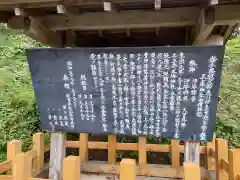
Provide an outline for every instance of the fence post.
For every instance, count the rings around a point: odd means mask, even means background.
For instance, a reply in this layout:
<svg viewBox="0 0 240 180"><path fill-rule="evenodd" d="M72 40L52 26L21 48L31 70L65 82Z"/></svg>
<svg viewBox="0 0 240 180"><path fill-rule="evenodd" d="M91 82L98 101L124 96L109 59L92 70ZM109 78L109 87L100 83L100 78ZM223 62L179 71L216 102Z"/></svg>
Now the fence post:
<svg viewBox="0 0 240 180"><path fill-rule="evenodd" d="M139 166L145 166L147 163L147 153L146 148L147 138L145 136L141 136L140 138L139 136L138 147L139 147L138 150Z"/></svg>
<svg viewBox="0 0 240 180"><path fill-rule="evenodd" d="M88 134L86 133L80 133L80 151L79 155L80 153L80 158L82 162L87 162L88 160Z"/></svg>
<svg viewBox="0 0 240 180"><path fill-rule="evenodd" d="M30 176L31 178L31 171L32 163L31 158L27 157L27 155L23 153L21 153L17 155L13 161L12 168L12 180L27 180Z"/></svg>
<svg viewBox="0 0 240 180"><path fill-rule="evenodd" d="M120 164L120 180L136 180L136 160L130 159L123 159Z"/></svg>
<svg viewBox="0 0 240 180"><path fill-rule="evenodd" d="M171 147L172 163L172 168L179 168L180 157L179 148L179 141L175 140L171 140Z"/></svg>
<svg viewBox="0 0 240 180"><path fill-rule="evenodd" d="M240 149L232 149L231 151L230 149L229 160L229 167L230 165L229 172L230 180L239 180L240 178Z"/></svg>
<svg viewBox="0 0 240 180"><path fill-rule="evenodd" d="M8 161L12 161L15 157L17 154L21 153L22 143L22 141L20 140L11 140L13 141L9 141L7 144L7 159Z"/></svg>
<svg viewBox="0 0 240 180"><path fill-rule="evenodd" d="M215 151L215 155L216 153L215 142L216 140L214 135L212 142L208 142L207 145L207 169L210 170L215 170L216 168L216 161L215 157L213 157L210 150L213 149Z"/></svg>
<svg viewBox="0 0 240 180"><path fill-rule="evenodd" d="M43 167L44 165L44 133L35 133L33 136L33 150L34 148L37 152L37 156L36 160L38 160L34 163L36 163L36 170L38 174Z"/></svg>
<svg viewBox="0 0 240 180"><path fill-rule="evenodd" d="M114 135L109 135L108 138L108 164L115 164L116 162L116 136Z"/></svg>
<svg viewBox="0 0 240 180"><path fill-rule="evenodd" d="M228 144L227 140L221 139L217 139L216 142L216 152L215 150L216 156L216 179L219 180L228 180L228 173L222 168L222 164L221 161L224 160L227 162L228 162Z"/></svg>
<svg viewBox="0 0 240 180"><path fill-rule="evenodd" d="M63 164L63 180L80 180L80 157L78 156L68 156L68 157L64 159Z"/></svg>
<svg viewBox="0 0 240 180"><path fill-rule="evenodd" d="M197 163L185 162L184 165L184 180L200 180L201 178L200 168L199 165L195 164Z"/></svg>

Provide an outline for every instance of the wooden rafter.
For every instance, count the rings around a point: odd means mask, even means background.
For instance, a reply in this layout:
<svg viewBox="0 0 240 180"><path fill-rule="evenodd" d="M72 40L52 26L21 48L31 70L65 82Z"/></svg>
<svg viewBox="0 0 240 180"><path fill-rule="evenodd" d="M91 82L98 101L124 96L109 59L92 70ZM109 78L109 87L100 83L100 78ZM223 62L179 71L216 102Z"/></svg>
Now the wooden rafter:
<svg viewBox="0 0 240 180"><path fill-rule="evenodd" d="M161 9L161 0L154 0L154 4L155 10L157 10Z"/></svg>
<svg viewBox="0 0 240 180"><path fill-rule="evenodd" d="M119 12L119 6L116 4L111 2L105 1L103 3L104 11L107 12Z"/></svg>
<svg viewBox="0 0 240 180"><path fill-rule="evenodd" d="M193 30L193 44L199 44L205 40L211 33L214 27L215 17L215 9L211 7L210 8L204 9L201 10L200 13L197 23L194 29Z"/></svg>

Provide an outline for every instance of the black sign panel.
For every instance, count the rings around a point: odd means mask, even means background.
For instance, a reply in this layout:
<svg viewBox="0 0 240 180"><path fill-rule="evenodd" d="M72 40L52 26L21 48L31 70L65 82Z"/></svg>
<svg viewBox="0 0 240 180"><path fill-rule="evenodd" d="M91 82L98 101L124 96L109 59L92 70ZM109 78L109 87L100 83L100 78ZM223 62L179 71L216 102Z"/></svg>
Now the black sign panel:
<svg viewBox="0 0 240 180"><path fill-rule="evenodd" d="M37 101L38 110L40 115L42 130L57 131L98 133L115 134L140 135L149 135L157 137L175 138L189 140L211 140L214 131L222 62L223 60L224 46L191 46L189 47L153 47L131 48L93 48L59 49L33 49L27 51L30 69L32 76L33 84Z"/></svg>

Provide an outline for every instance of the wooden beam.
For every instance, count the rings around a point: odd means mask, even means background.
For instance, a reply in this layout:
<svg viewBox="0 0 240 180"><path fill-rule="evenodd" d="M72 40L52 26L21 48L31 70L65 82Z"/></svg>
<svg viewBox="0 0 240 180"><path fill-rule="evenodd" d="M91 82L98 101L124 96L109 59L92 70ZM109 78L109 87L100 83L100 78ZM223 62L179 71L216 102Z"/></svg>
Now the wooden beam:
<svg viewBox="0 0 240 180"><path fill-rule="evenodd" d="M154 1L155 3L154 4L155 10L157 10L161 9L161 0L156 0Z"/></svg>
<svg viewBox="0 0 240 180"><path fill-rule="evenodd" d="M198 44L204 41L211 33L214 27L215 15L215 9L211 7L210 8L204 9L201 10L200 13L197 23L196 27L194 29L193 36L194 36L193 40L193 44Z"/></svg>
<svg viewBox="0 0 240 180"><path fill-rule="evenodd" d="M49 29L45 26L37 19L33 17L16 17L18 16L14 17L8 21L8 27L15 29L22 29L24 30L26 35L27 35L33 39L47 45L54 47L62 47L62 36L53 31Z"/></svg>
<svg viewBox="0 0 240 180"><path fill-rule="evenodd" d="M231 26L230 27L229 25L225 33L223 38L224 40L224 44L227 43L228 40L231 36L237 26L237 24Z"/></svg>
<svg viewBox="0 0 240 180"><path fill-rule="evenodd" d="M125 12L115 13L116 12L111 13L101 12L91 12L82 14L78 16L65 17L65 16L52 15L39 17L39 19L51 29L56 30L76 29L79 30L102 30L117 29L146 28L167 27L179 27L191 25L195 24L199 10L198 8L194 7L184 7L182 8L167 8L162 11L156 12L157 11L149 12L128 12L130 11Z"/></svg>
<svg viewBox="0 0 240 180"><path fill-rule="evenodd" d="M117 13L113 12L112 13L100 12L92 12L84 13L80 15L69 16L49 15L36 17L44 24L49 28L53 30L65 30L69 29L84 30L108 30L119 29L146 28L169 27L181 27L195 25L200 12L199 8L195 7L183 7L179 8L163 8L162 11L144 12L129 12L129 11ZM220 5L214 6L215 12L215 25L232 25L238 23L240 20L240 5Z"/></svg>
<svg viewBox="0 0 240 180"><path fill-rule="evenodd" d="M114 3L105 1L106 2L103 2L104 11L107 12L119 12L119 6Z"/></svg>

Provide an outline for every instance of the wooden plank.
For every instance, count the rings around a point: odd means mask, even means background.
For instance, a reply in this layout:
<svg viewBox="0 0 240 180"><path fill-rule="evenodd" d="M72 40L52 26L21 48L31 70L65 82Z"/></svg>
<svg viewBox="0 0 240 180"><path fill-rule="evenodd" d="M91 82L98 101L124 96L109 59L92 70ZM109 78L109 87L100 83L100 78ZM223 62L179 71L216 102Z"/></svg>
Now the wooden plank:
<svg viewBox="0 0 240 180"><path fill-rule="evenodd" d="M228 161L228 142L225 140L221 139L217 139L216 142L216 164L217 162L216 170L216 174L217 180L228 180L228 174L222 167L222 160L226 161L227 163Z"/></svg>
<svg viewBox="0 0 240 180"><path fill-rule="evenodd" d="M88 134L86 133L81 133L80 136L80 154L81 162L87 162L88 160Z"/></svg>
<svg viewBox="0 0 240 180"><path fill-rule="evenodd" d="M108 138L108 163L111 164L115 164L116 162L116 136L114 135L109 135Z"/></svg>
<svg viewBox="0 0 240 180"><path fill-rule="evenodd" d="M214 27L215 15L215 9L212 7L204 9L203 8L200 12L200 13L196 27L194 29L194 40L193 44L199 44L203 42L211 33Z"/></svg>
<svg viewBox="0 0 240 180"><path fill-rule="evenodd" d="M172 157L171 155L172 159L172 168L179 168L180 162L180 155L178 145L179 147L179 141L175 140L171 140L171 153Z"/></svg>
<svg viewBox="0 0 240 180"><path fill-rule="evenodd" d="M200 169L199 165L196 165L198 164L188 162L187 164L185 161L184 166L184 179L187 180L200 180L201 178Z"/></svg>
<svg viewBox="0 0 240 180"><path fill-rule="evenodd" d="M169 166L155 165L147 164L149 165L143 166L138 166L137 164L137 175L140 176L154 176L158 177L175 178L183 178L183 168L181 167L177 169L174 169ZM107 162L91 162L91 161L88 163L83 163L81 164L81 168L82 172L97 173L117 174L118 176L120 173L120 169L119 164L114 164L116 165L111 164L107 164Z"/></svg>
<svg viewBox="0 0 240 180"><path fill-rule="evenodd" d="M31 162L31 158L29 158L26 154L22 153L21 153L19 154L18 154L15 158L13 162L12 169L13 173L12 171L12 180L25 180L29 178L30 176L31 178L31 167L32 163Z"/></svg>
<svg viewBox="0 0 240 180"><path fill-rule="evenodd" d="M145 12L129 11L117 13L115 12L108 13L104 12L85 13L77 16L72 16L70 17L66 16L50 15L39 17L38 18L42 22L49 28L55 30L77 29L78 30L102 30L117 29L146 28L169 27L174 27L181 26L179 27L190 25L194 25L196 21L198 15L199 9L194 7L184 7L180 8L167 8L160 11L152 11L154 12L149 11Z"/></svg>
<svg viewBox="0 0 240 180"><path fill-rule="evenodd" d="M0 175L0 180L12 180L12 178L13 180L12 175Z"/></svg>
<svg viewBox="0 0 240 180"><path fill-rule="evenodd" d="M148 152L170 152L170 148L171 149L169 145L157 144L146 144L146 148ZM125 150L138 151L138 144L136 143L117 143L116 146L116 150ZM103 142L89 141L88 144L88 148L91 149L108 149L108 144L107 142ZM80 141L66 141L65 144L66 147L71 148L79 148L80 144ZM200 149L200 153L202 154L206 154L207 150L206 146L201 146ZM183 144L178 146L180 154L181 153L184 153L184 148Z"/></svg>
<svg viewBox="0 0 240 180"><path fill-rule="evenodd" d="M215 151L215 139L214 137L212 142L207 142L207 169L210 170L215 170L216 168L216 166L215 153L213 157L213 152L211 151Z"/></svg>
<svg viewBox="0 0 240 180"><path fill-rule="evenodd" d="M36 164L37 172L41 172L39 171L43 168L44 164L44 133L35 133L33 136L33 149L36 150L37 154L37 158L35 159L37 159Z"/></svg>
<svg viewBox="0 0 240 180"><path fill-rule="evenodd" d="M136 180L136 161L132 159L123 159L120 164L120 180Z"/></svg>
<svg viewBox="0 0 240 180"><path fill-rule="evenodd" d="M140 136L139 138L138 145L139 149L138 150L139 166L146 166L147 162L147 153L146 148L147 140L146 136Z"/></svg>
<svg viewBox="0 0 240 180"><path fill-rule="evenodd" d="M74 156L70 156L66 158L65 157L63 164L63 180L80 180L80 157Z"/></svg>
<svg viewBox="0 0 240 180"><path fill-rule="evenodd" d="M229 152L229 174L230 180L239 180L240 174L240 149L231 149Z"/></svg>
<svg viewBox="0 0 240 180"><path fill-rule="evenodd" d="M49 178L52 180L61 180L62 175L62 171L63 161L65 157L66 150L64 144L66 137L64 133L51 133L51 147L50 154L49 171Z"/></svg>

